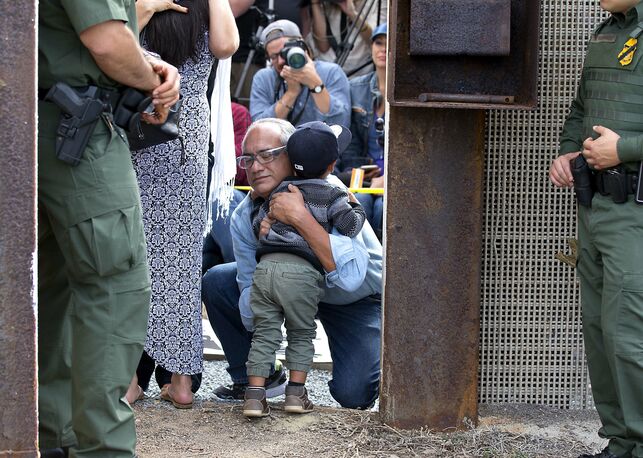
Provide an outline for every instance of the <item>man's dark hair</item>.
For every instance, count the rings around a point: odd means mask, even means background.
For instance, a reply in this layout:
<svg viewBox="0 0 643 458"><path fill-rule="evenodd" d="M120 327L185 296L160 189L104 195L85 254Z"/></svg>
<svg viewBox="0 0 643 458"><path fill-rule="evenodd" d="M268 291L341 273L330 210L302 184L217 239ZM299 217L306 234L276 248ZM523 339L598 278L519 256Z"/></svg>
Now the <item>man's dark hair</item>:
<svg viewBox="0 0 643 458"><path fill-rule="evenodd" d="M209 11L208 0L181 0L180 5L188 8L188 13L181 13L170 10L154 14L141 33L141 39L147 49L157 53L166 61L178 68L190 58L196 60L198 47L209 24Z"/></svg>

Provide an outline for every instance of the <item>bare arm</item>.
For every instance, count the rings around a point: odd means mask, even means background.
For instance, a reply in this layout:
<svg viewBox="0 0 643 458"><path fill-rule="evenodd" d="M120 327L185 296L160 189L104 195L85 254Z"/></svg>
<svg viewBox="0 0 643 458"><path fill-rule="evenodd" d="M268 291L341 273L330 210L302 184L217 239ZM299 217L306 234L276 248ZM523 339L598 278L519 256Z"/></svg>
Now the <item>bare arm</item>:
<svg viewBox="0 0 643 458"><path fill-rule="evenodd" d="M287 119L288 114L293 110L297 99L302 89L301 85L298 81L286 79L287 89L281 98L277 102L275 106L275 116L281 119ZM290 67L284 66L283 72Z"/></svg>
<svg viewBox="0 0 643 458"><path fill-rule="evenodd" d="M223 59L231 56L239 48L239 35L232 9L228 0L209 0L209 47L214 56L219 59Z"/></svg>
<svg viewBox="0 0 643 458"><path fill-rule="evenodd" d="M354 4L354 0L345 0L337 4L353 23L357 22L357 26L361 25L360 34L362 38L366 43L370 43L372 30L367 20L364 19L364 10L358 20L358 12Z"/></svg>
<svg viewBox="0 0 643 458"><path fill-rule="evenodd" d="M107 75L121 84L139 89L152 94L153 102L157 107L155 119L150 118L147 122L158 123L164 122L168 113L166 109L179 99L179 77L177 69L164 61L155 59L146 59L134 35L123 22L114 20L100 23L88 28L80 33L80 40L89 51L99 68Z"/></svg>
<svg viewBox="0 0 643 458"><path fill-rule="evenodd" d="M255 3L255 0L229 0L230 6L233 14L235 18L236 18L247 12L251 6Z"/></svg>
<svg viewBox="0 0 643 458"><path fill-rule="evenodd" d="M80 38L84 46L87 47L100 69L113 79L127 86L134 87L150 93L161 84L161 77L154 72L152 67L145 58L136 38L122 21L113 20L94 25L80 33Z"/></svg>
<svg viewBox="0 0 643 458"><path fill-rule="evenodd" d="M320 52L325 53L330 49L330 43L327 37L331 32L327 30L325 16L321 0L314 0L311 2L312 18L312 32L315 45Z"/></svg>
<svg viewBox="0 0 643 458"><path fill-rule="evenodd" d="M136 0L136 9L138 26L139 32L146 26L153 15L157 12L172 10L183 13L187 13L188 9L173 2L173 0Z"/></svg>

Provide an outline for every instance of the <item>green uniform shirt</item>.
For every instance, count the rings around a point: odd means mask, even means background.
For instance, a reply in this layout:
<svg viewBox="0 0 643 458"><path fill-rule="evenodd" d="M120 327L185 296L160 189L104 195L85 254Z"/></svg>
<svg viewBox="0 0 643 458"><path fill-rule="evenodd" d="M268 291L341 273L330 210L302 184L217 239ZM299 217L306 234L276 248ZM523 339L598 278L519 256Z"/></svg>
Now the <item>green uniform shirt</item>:
<svg viewBox="0 0 643 458"><path fill-rule="evenodd" d="M624 163L632 163L643 159L643 63L640 59L643 55L643 34L638 27L643 18L643 2L623 14L614 14L600 25L590 40L576 99L572 102L570 114L566 120L560 139L560 155L582 150L582 142L589 137L596 138L597 134L593 132L592 127L599 124L618 133L621 137L618 142L617 148L619 159ZM623 60L624 50L631 35L638 35L637 47L630 61ZM630 168L634 169L635 165L631 164Z"/></svg>
<svg viewBox="0 0 643 458"><path fill-rule="evenodd" d="M99 69L91 55L79 38L81 32L94 25L113 20L124 21L134 34L138 38L135 4L135 0L40 0L39 5L39 88L48 88L60 81L65 82L72 86L96 85L102 87L113 87L119 85Z"/></svg>

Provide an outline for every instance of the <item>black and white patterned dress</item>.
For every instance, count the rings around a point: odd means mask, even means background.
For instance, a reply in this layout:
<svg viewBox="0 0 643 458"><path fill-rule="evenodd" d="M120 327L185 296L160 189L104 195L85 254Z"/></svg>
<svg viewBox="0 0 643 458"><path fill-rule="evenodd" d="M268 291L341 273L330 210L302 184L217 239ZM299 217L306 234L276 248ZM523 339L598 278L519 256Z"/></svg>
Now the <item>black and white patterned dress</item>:
<svg viewBox="0 0 643 458"><path fill-rule="evenodd" d="M207 163L210 129L210 112L206 95L208 79L214 58L209 51L207 35L198 47L199 58L196 62L190 59L179 68L181 79L182 110L179 124L185 147L183 164L180 140L172 141L133 153L133 163L139 182L152 286L151 302L145 351L160 365L170 372L188 375L202 372L201 274L202 254L202 240L207 216L206 195Z"/></svg>

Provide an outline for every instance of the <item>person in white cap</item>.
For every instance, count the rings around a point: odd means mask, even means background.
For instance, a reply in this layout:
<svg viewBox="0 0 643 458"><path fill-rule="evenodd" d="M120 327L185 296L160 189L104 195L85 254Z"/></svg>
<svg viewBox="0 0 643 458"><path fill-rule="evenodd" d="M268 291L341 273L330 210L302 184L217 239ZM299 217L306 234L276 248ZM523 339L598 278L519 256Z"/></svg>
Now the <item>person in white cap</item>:
<svg viewBox="0 0 643 458"><path fill-rule="evenodd" d="M318 121L346 126L350 125L350 92L348 80L341 68L336 64L314 60L296 24L287 20L279 20L268 25L262 34L261 40L272 66L256 73L253 79L250 101L250 112L253 121L265 118L278 118L287 120L296 126L311 121Z"/></svg>

